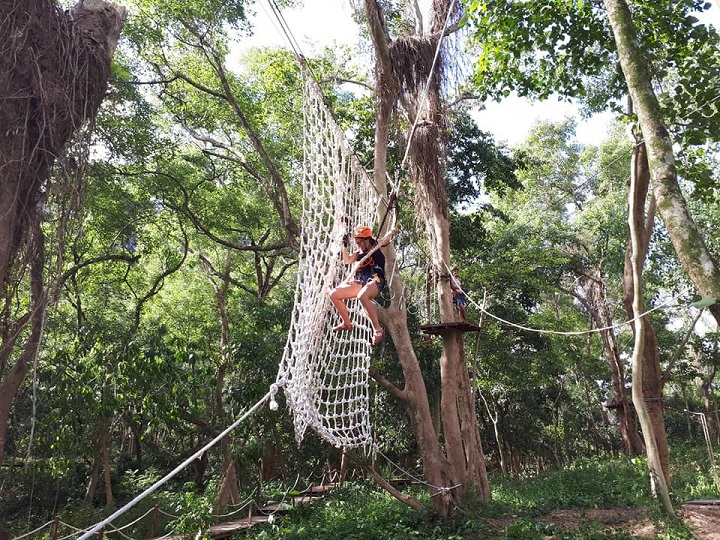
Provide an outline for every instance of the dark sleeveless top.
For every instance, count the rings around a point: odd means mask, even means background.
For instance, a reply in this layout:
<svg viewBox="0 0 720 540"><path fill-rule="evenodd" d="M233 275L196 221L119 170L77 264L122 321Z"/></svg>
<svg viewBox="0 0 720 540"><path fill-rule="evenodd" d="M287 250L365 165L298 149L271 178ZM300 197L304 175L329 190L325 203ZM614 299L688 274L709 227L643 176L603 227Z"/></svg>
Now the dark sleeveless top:
<svg viewBox="0 0 720 540"><path fill-rule="evenodd" d="M363 264L363 265L358 268L355 274L355 281L360 281L363 285L368 283L368 281L372 280L376 281L379 289L383 288L385 281L385 273L384 269L385 263L385 257L379 248ZM359 252L357 256L358 261L362 260L365 256L367 252Z"/></svg>

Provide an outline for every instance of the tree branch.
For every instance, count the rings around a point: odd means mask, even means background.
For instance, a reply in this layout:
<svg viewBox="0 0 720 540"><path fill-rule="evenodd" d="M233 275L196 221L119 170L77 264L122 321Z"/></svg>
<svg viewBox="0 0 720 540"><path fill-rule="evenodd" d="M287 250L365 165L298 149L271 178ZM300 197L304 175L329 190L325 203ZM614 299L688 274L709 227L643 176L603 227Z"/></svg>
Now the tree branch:
<svg viewBox="0 0 720 540"><path fill-rule="evenodd" d="M373 86L367 83L360 81L355 80L347 79L334 75L334 76L324 79L318 83L322 85L329 82L354 84L362 87L374 92L375 90Z"/></svg>
<svg viewBox="0 0 720 540"><path fill-rule="evenodd" d="M407 505L416 510L424 510L425 506L417 499L413 497L404 494L394 487L379 474L371 465L363 464L363 468L371 474L375 482L397 499Z"/></svg>
<svg viewBox="0 0 720 540"><path fill-rule="evenodd" d="M181 268L188 255L189 249L189 242L187 236L180 222L180 230L183 236L183 253L181 258L177 264L166 269L156 277L150 289L139 299L135 309L132 334L139 328L142 308L147 301L158 293L162 288L165 278L177 271Z"/></svg>
<svg viewBox="0 0 720 540"><path fill-rule="evenodd" d="M693 319L687 331L678 347L672 357L662 375L662 384L666 383L670 378L672 369L684 351L689 340L693 333L695 327L704 310L700 309Z"/></svg>
<svg viewBox="0 0 720 540"><path fill-rule="evenodd" d="M369 370L369 376L371 377L383 388L398 399L404 402L408 401L407 400L407 396L405 392L401 390L391 382L384 377L374 368L370 367Z"/></svg>

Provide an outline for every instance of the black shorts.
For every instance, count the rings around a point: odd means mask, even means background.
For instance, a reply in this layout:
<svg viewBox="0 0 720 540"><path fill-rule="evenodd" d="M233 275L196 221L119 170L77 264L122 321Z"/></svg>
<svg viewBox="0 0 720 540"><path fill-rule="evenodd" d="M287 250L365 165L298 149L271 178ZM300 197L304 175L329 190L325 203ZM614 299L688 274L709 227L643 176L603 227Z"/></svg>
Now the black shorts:
<svg viewBox="0 0 720 540"><path fill-rule="evenodd" d="M384 275L380 274L376 272L365 272L361 274L356 276L354 280L355 282L359 282L362 286L364 286L370 283L375 283L378 289L378 293L381 293L384 289L386 285L386 281Z"/></svg>

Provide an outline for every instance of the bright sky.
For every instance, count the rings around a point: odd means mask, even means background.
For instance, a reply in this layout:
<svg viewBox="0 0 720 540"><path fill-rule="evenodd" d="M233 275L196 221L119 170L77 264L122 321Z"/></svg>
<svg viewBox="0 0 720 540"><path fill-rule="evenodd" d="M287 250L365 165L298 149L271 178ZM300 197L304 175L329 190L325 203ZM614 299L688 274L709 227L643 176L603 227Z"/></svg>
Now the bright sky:
<svg viewBox="0 0 720 540"><path fill-rule="evenodd" d="M282 10L282 14L290 30L304 52L308 54L334 42L342 44L354 44L359 31L357 26L352 19L352 11L348 0L304 0L303 6L299 8ZM254 21L256 33L253 39L253 44L262 45L288 45L276 17L268 4L268 0L258 0L257 15Z"/></svg>
<svg viewBox="0 0 720 540"><path fill-rule="evenodd" d="M577 114L577 107L572 104L552 99L541 103L528 101L516 96L510 96L501 103L486 103L486 109L473 115L480 129L494 134L497 141L513 146L525 140L532 126L540 121L558 122L569 116L574 116L578 122L577 137L582 144L597 144L604 139L612 117L608 112L583 121ZM355 45L359 31L353 20L349 0L305 0L302 8L283 10L282 14L291 32L303 52L308 55L334 43ZM255 34L251 41L252 45L288 45L275 17L266 0L259 0L256 16L254 20ZM720 28L720 7L714 3L704 19ZM427 4L421 0L421 5Z"/></svg>

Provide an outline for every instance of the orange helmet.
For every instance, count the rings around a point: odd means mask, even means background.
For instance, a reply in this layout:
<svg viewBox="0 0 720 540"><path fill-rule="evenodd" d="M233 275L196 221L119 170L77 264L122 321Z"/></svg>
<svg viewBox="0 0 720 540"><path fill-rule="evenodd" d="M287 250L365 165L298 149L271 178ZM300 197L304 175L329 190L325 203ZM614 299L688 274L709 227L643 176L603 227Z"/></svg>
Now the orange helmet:
<svg viewBox="0 0 720 540"><path fill-rule="evenodd" d="M354 234L353 233L354 238L371 238L372 236L372 230L368 227L364 226L360 226L355 229Z"/></svg>

